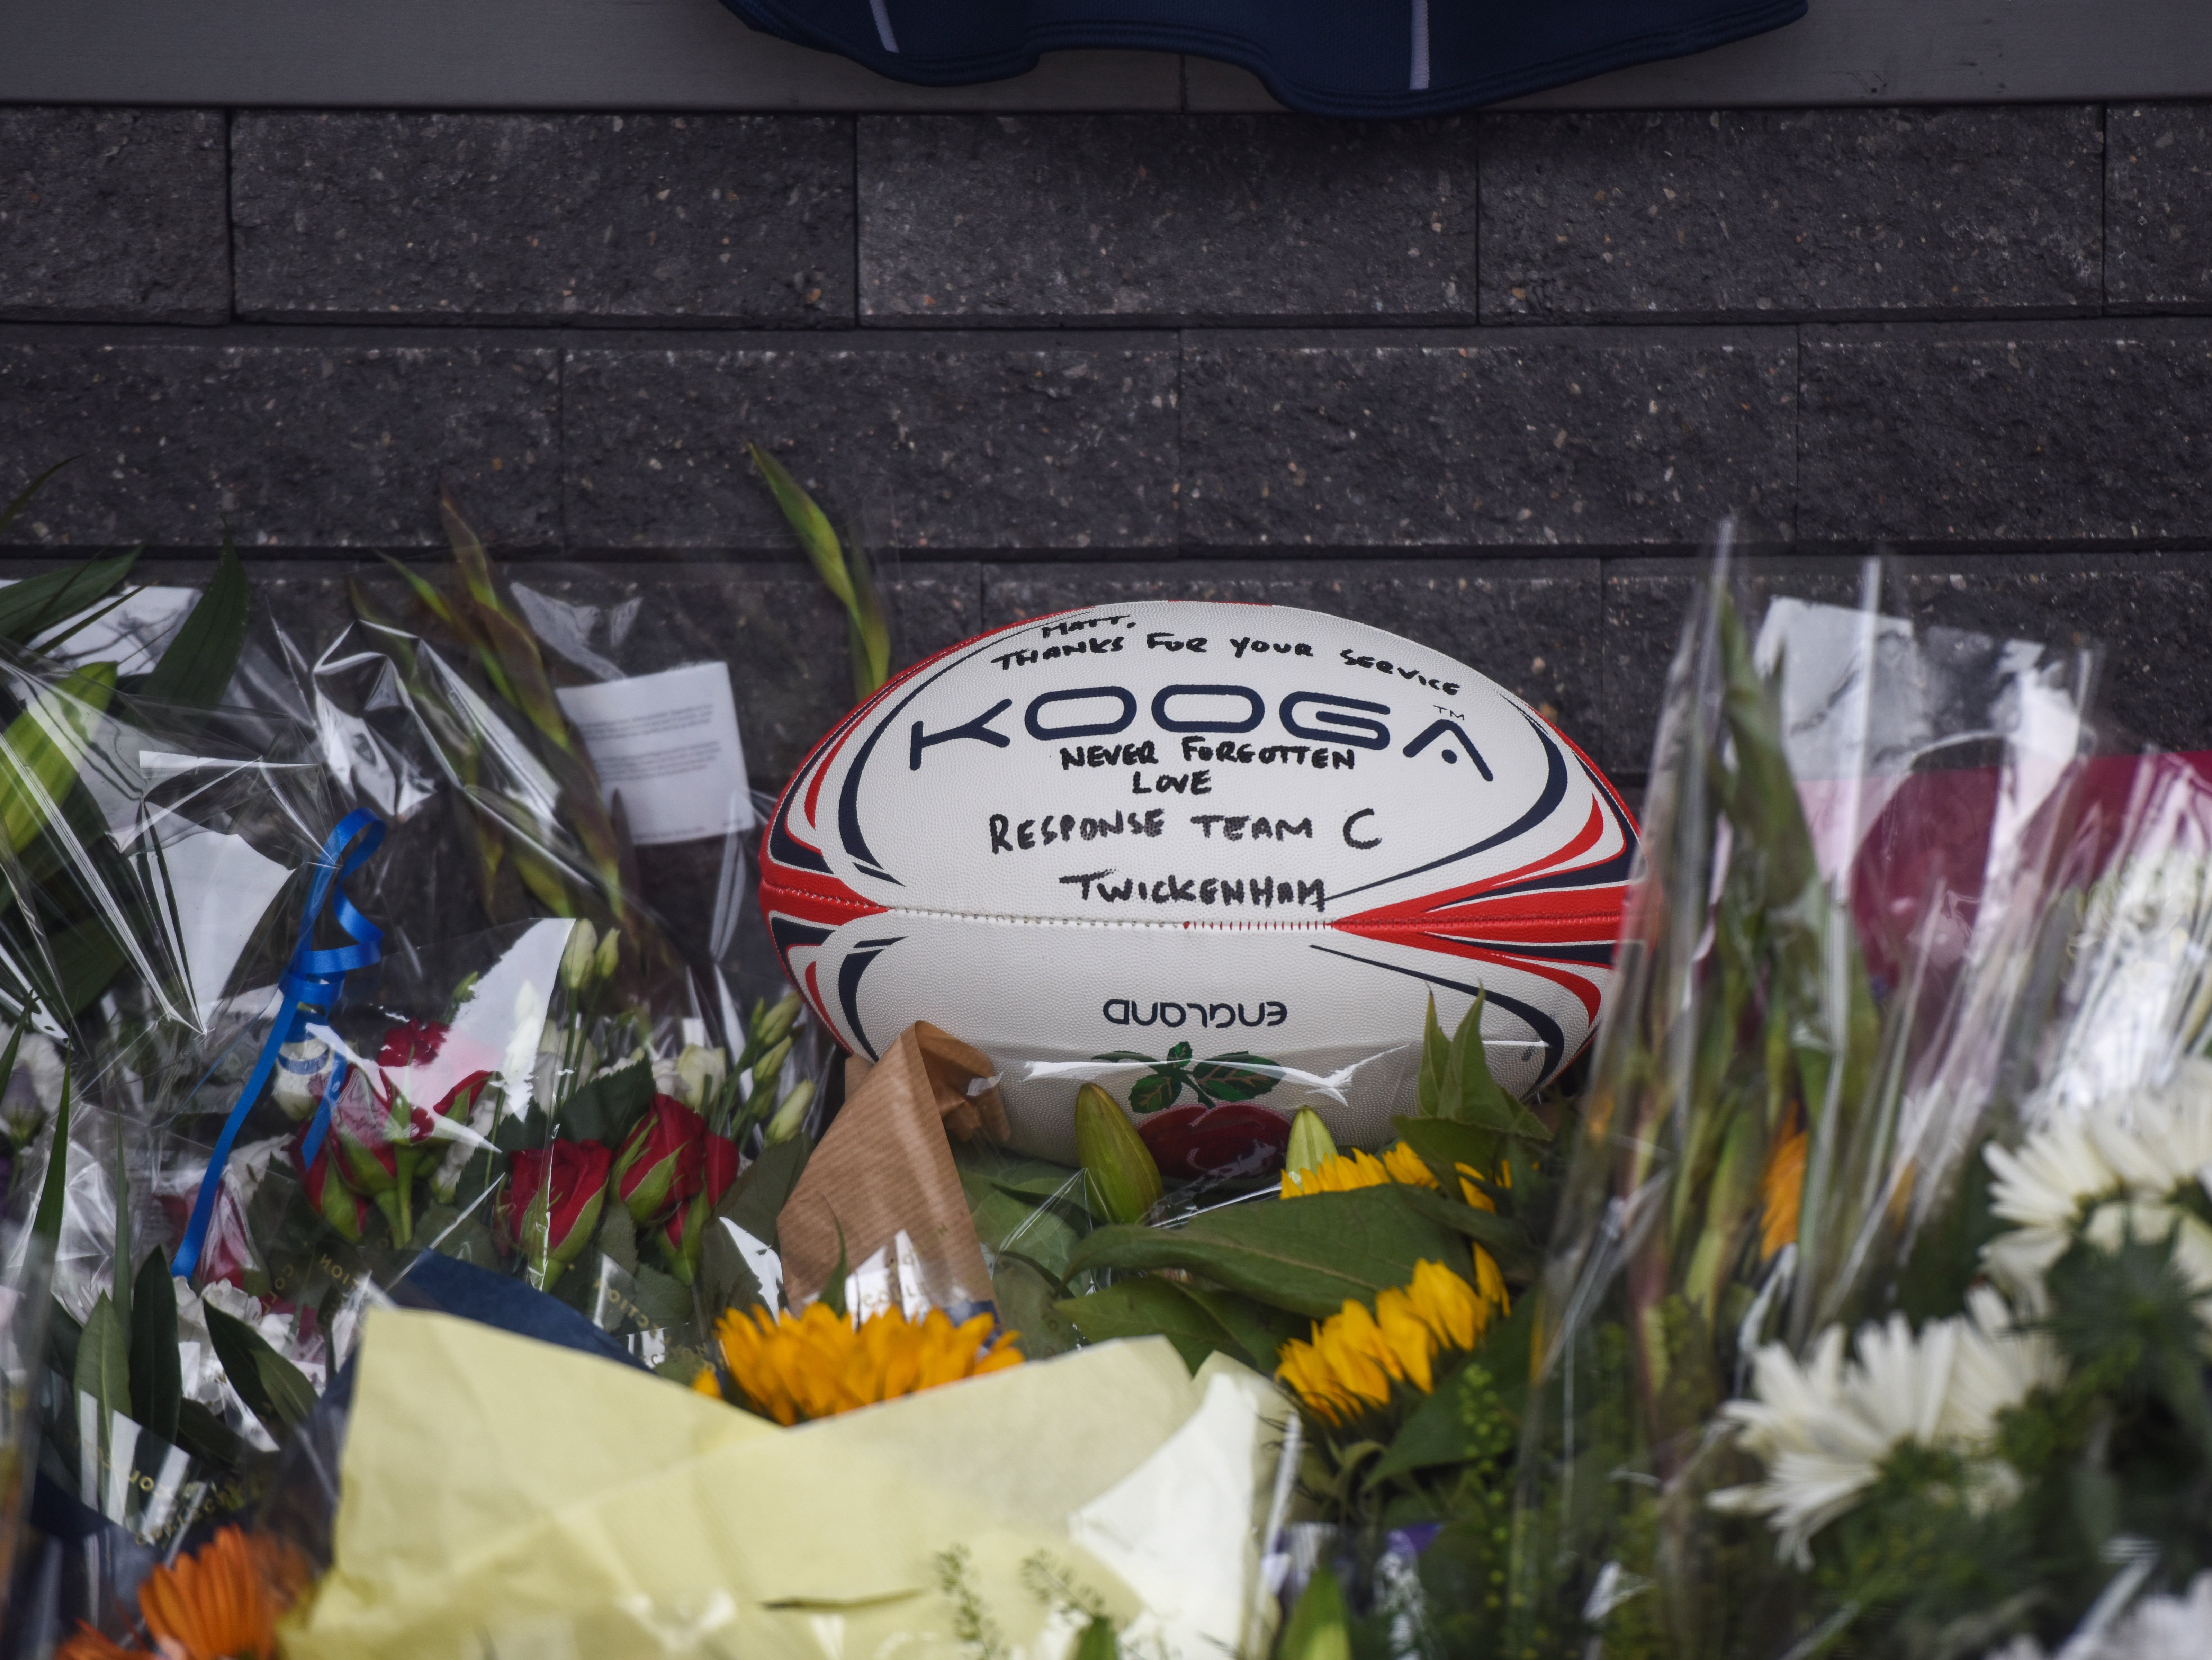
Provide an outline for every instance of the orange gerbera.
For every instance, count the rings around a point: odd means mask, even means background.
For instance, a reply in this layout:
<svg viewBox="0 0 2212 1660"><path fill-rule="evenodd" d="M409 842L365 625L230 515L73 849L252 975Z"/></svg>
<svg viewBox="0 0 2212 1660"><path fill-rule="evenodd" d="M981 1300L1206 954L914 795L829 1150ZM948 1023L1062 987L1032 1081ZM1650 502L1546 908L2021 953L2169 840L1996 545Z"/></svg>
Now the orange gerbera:
<svg viewBox="0 0 2212 1660"><path fill-rule="evenodd" d="M297 1600L313 1577L305 1559L288 1543L225 1526L200 1552L179 1558L173 1566L155 1566L139 1590L139 1611L154 1652L166 1660L275 1660L275 1623ZM123 1647L88 1626L62 1645L56 1660L137 1660L145 1651Z"/></svg>

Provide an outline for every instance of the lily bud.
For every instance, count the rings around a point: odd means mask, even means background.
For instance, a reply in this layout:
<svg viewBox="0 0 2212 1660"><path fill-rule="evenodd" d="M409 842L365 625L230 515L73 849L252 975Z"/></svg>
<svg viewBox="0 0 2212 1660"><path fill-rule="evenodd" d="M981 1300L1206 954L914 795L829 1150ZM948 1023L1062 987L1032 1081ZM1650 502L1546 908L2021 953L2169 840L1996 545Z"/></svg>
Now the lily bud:
<svg viewBox="0 0 2212 1660"><path fill-rule="evenodd" d="M658 1221L672 1207L689 1201L703 1187L706 1125L700 1115L672 1097L656 1095L647 1113L632 1129L612 1161L614 1194L640 1225Z"/></svg>
<svg viewBox="0 0 2212 1660"><path fill-rule="evenodd" d="M561 971L562 982L572 993L581 993L596 979L596 957L599 943L597 930L588 919L575 920L562 959Z"/></svg>
<svg viewBox="0 0 2212 1660"><path fill-rule="evenodd" d="M603 981L612 979L619 966L621 929L616 928L609 931L599 942L595 966L597 976Z"/></svg>
<svg viewBox="0 0 2212 1660"><path fill-rule="evenodd" d="M1319 1114L1310 1107L1299 1108L1292 1120L1285 1161L1285 1170L1294 1174L1315 1168L1338 1153L1334 1140Z"/></svg>
<svg viewBox="0 0 2212 1660"><path fill-rule="evenodd" d="M774 1145L790 1140L800 1132L816 1090L813 1079L803 1079L779 1103L763 1133L765 1143Z"/></svg>
<svg viewBox="0 0 2212 1660"><path fill-rule="evenodd" d="M1086 1083L1079 1087L1075 1104L1075 1132L1079 1157L1092 1201L1109 1220L1119 1223L1139 1223L1160 1199L1164 1187L1158 1165L1123 1110L1099 1085Z"/></svg>

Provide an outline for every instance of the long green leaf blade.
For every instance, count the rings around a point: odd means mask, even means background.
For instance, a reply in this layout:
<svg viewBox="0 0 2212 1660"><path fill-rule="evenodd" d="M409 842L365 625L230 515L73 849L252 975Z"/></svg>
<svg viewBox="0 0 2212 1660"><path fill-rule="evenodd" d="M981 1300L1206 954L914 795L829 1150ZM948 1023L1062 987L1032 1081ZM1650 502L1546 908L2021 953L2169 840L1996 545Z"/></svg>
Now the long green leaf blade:
<svg viewBox="0 0 2212 1660"><path fill-rule="evenodd" d="M838 538L822 509L775 457L757 444L750 444L748 452L817 572L856 624L860 622L859 599Z"/></svg>
<svg viewBox="0 0 2212 1660"><path fill-rule="evenodd" d="M65 569L27 577L0 589L0 639L23 644L58 623L95 605L125 579L139 556L137 550L112 559L86 562Z"/></svg>
<svg viewBox="0 0 2212 1660"><path fill-rule="evenodd" d="M134 1416L143 1426L169 1442L176 1443L183 1398L183 1385L175 1294L166 1260L160 1250L150 1250L138 1273L132 1296L129 1365Z"/></svg>
<svg viewBox="0 0 2212 1660"><path fill-rule="evenodd" d="M105 1410L130 1416L132 1404L129 1380L129 1337L108 1294L102 1293L92 1309L79 1341L74 1381L76 1390L93 1397Z"/></svg>
<svg viewBox="0 0 2212 1660"><path fill-rule="evenodd" d="M211 1341L227 1377L249 1409L280 1444L314 1407L316 1397L306 1377L250 1326L210 1304L205 1310Z"/></svg>
<svg viewBox="0 0 2212 1660"><path fill-rule="evenodd" d="M211 708L222 699L234 674L245 645L250 615L250 589L246 572L231 539L226 535L214 577L141 687L141 696L199 708Z"/></svg>
<svg viewBox="0 0 2212 1660"><path fill-rule="evenodd" d="M57 684L39 693L33 703L0 733L0 836L10 854L21 854L46 826L74 781L93 733L112 694L116 679L115 665L103 662L74 671Z"/></svg>
<svg viewBox="0 0 2212 1660"><path fill-rule="evenodd" d="M1241 1360L1248 1358L1244 1348L1218 1319L1171 1281L1150 1275L1126 1280L1084 1297L1061 1300L1054 1305L1088 1343L1096 1343L1113 1339L1156 1335L1166 1337L1192 1371L1212 1352L1222 1352Z"/></svg>
<svg viewBox="0 0 2212 1660"><path fill-rule="evenodd" d="M52 1127L52 1141L40 1201L33 1224L33 1234L50 1246L58 1245L65 1204L71 1110L71 1073L65 1066L58 1108Z"/></svg>
<svg viewBox="0 0 2212 1660"><path fill-rule="evenodd" d="M1283 1200L1264 1200L1200 1215L1175 1228L1114 1225L1096 1231L1073 1252L1069 1272L1102 1267L1125 1269L1182 1268L1281 1309L1317 1318L1336 1314L1346 1300L1370 1304L1382 1289L1408 1285L1417 1263L1426 1259L1457 1268L1469 1257L1453 1230L1408 1201L1409 1191L1391 1186Z"/></svg>

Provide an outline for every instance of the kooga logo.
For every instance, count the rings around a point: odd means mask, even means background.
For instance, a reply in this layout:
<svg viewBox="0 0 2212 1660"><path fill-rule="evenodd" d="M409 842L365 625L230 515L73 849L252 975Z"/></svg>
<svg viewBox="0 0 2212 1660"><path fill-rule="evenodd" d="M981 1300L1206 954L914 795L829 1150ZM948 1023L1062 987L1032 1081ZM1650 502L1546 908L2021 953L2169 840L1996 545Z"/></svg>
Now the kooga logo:
<svg viewBox="0 0 2212 1660"><path fill-rule="evenodd" d="M1154 1001L1148 1006L1130 1000L1115 999L1105 1001L1101 1012L1109 1025L1180 1028L1193 1019L1203 1028L1217 1029L1237 1025L1249 1027L1274 1027L1285 1024L1288 1016L1285 1004L1277 1000L1259 1001L1255 1013L1240 1002Z"/></svg>

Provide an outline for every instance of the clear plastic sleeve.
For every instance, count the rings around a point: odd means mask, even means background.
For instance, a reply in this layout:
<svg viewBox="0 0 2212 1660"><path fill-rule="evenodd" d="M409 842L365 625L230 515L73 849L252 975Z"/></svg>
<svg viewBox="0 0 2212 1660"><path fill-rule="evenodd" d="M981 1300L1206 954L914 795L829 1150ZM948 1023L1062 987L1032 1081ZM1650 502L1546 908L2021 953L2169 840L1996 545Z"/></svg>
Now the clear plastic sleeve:
<svg viewBox="0 0 2212 1660"><path fill-rule="evenodd" d="M2022 1402L2044 1399L2057 1377L2027 1307L1976 1285L1988 1268L1990 1146L2063 1109L2166 1075L2202 1031L2201 863L2162 856L2202 847L2203 780L2185 762L2118 756L2092 714L2093 654L1922 624L1885 613L1884 572L1870 562L1856 608L1772 596L1722 560L1693 609L1668 682L1613 1004L1601 1033L1539 1308L1535 1387L1522 1439L1510 1638L1517 1645L1562 1654L1599 1643L1607 1657L1806 1657L1838 1642L1899 1644L1899 1652L1972 1652L1971 1632L1910 1583L1864 1578L1885 1510L1836 1525L1917 1456L1964 1461L1956 1481L1979 1482ZM2001 1513L2009 1500L1986 1486L1953 1497L1966 1517ZM2000 1591L1987 1584L1992 1633L2008 1628Z"/></svg>

